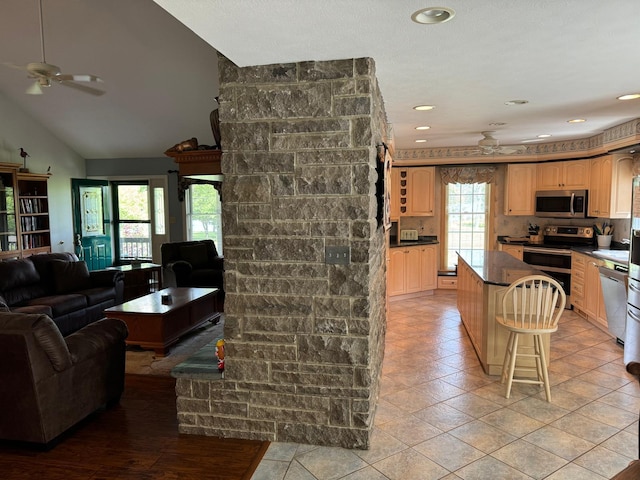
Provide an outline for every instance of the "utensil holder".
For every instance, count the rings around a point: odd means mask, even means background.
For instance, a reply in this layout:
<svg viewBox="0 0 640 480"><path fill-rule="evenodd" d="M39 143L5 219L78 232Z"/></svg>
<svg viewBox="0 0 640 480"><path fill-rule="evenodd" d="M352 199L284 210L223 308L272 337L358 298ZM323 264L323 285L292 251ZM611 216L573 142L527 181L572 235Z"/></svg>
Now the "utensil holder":
<svg viewBox="0 0 640 480"><path fill-rule="evenodd" d="M609 248L611 244L612 236L613 235L597 235L597 240L598 248L605 249Z"/></svg>

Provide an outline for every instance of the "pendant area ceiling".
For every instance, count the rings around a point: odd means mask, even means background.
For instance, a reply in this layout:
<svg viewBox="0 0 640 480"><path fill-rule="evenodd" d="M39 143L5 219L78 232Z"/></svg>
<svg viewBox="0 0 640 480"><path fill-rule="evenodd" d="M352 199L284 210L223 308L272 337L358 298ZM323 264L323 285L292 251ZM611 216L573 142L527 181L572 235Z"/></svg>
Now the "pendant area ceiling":
<svg viewBox="0 0 640 480"><path fill-rule="evenodd" d="M377 0L243 0L239 1L205 0L43 0L46 59L66 72L99 74L106 94L96 97L55 85L40 95L24 95L24 90L33 82L21 71L0 66L0 93L30 114L85 158L159 157L169 146L194 136L203 144L214 143L208 118L218 92L216 49L240 66L364 57L373 58L389 121L393 126L397 150L455 146L476 146L484 131L494 131L501 145L585 138L640 116L640 100L616 101L618 95L640 92L639 31L636 18L637 0L542 0L532 1L492 0L457 0L434 3L412 0L396 2ZM41 61L37 0L4 0L0 24L0 61L20 64ZM444 6L456 11L451 21L437 25L419 25L410 20L415 11L432 6ZM421 104L436 105L432 111L418 112L411 108ZM528 100L524 105L504 105L509 100ZM570 124L572 118L585 118L587 122ZM425 125L432 127L422 132L414 128ZM553 137L539 139L542 133Z"/></svg>

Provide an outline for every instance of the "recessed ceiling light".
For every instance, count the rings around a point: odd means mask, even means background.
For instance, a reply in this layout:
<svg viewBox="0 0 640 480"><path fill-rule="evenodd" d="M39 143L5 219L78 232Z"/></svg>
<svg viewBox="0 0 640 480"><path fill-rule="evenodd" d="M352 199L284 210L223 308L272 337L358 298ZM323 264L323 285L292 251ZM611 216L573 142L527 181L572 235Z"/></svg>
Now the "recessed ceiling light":
<svg viewBox="0 0 640 480"><path fill-rule="evenodd" d="M507 124L503 122L502 122L493 122L488 125L493 126L503 126Z"/></svg>
<svg viewBox="0 0 640 480"><path fill-rule="evenodd" d="M417 143L425 143L428 141L425 139L419 139L414 141Z"/></svg>
<svg viewBox="0 0 640 480"><path fill-rule="evenodd" d="M551 134L541 134L536 136L538 137L536 138L548 138L552 136Z"/></svg>
<svg viewBox="0 0 640 480"><path fill-rule="evenodd" d="M420 126L414 128L417 130L427 130L431 128L430 126L424 125L426 126Z"/></svg>
<svg viewBox="0 0 640 480"><path fill-rule="evenodd" d="M419 106L414 106L413 109L419 111L427 111L431 110L435 108L435 106L431 105L417 105Z"/></svg>
<svg viewBox="0 0 640 480"><path fill-rule="evenodd" d="M573 119L566 121L569 123L579 123L586 122L586 119L578 118L574 119Z"/></svg>
<svg viewBox="0 0 640 480"><path fill-rule="evenodd" d="M632 94L627 94L617 97L618 100L630 100L640 98L640 93L634 93Z"/></svg>
<svg viewBox="0 0 640 480"><path fill-rule="evenodd" d="M420 24L437 24L446 22L452 19L455 15L455 11L452 9L444 7L429 7L415 12L411 15L412 22L413 21Z"/></svg>
<svg viewBox="0 0 640 480"><path fill-rule="evenodd" d="M511 106L512 105L521 105L529 103L528 100L511 100L505 102L505 105Z"/></svg>

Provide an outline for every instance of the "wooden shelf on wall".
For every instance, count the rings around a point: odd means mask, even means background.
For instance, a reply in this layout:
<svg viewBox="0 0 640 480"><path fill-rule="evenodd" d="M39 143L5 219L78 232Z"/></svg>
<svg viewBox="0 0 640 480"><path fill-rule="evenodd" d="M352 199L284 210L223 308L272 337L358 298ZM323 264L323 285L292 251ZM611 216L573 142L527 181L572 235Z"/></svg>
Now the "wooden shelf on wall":
<svg viewBox="0 0 640 480"><path fill-rule="evenodd" d="M202 175L206 174L211 175L222 174L221 164L222 150L196 150L180 152L164 152L167 156L172 157L179 166L179 176L192 175Z"/></svg>

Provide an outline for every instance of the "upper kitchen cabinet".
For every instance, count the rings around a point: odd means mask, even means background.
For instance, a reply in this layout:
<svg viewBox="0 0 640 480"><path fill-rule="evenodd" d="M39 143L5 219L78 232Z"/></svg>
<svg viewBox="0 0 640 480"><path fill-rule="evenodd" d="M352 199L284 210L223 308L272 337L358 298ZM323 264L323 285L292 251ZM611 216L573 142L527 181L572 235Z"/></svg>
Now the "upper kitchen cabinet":
<svg viewBox="0 0 640 480"><path fill-rule="evenodd" d="M537 164L537 190L555 190L578 189L588 189L590 178L590 161L577 160L575 161L551 162Z"/></svg>
<svg viewBox="0 0 640 480"><path fill-rule="evenodd" d="M504 215L516 215L529 216L534 215L535 209L535 203L536 177L537 168L536 164L509 164L506 169L505 190L505 200Z"/></svg>
<svg viewBox="0 0 640 480"><path fill-rule="evenodd" d="M588 216L615 219L630 218L631 198L633 171L633 158L627 154L614 154L591 159L591 183L589 191L588 206Z"/></svg>
<svg viewBox="0 0 640 480"><path fill-rule="evenodd" d="M391 218L394 219L394 211L397 211L398 216L434 216L434 197L435 167L423 167L401 168L392 168Z"/></svg>

